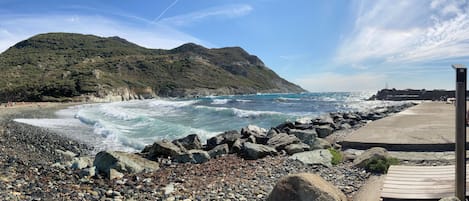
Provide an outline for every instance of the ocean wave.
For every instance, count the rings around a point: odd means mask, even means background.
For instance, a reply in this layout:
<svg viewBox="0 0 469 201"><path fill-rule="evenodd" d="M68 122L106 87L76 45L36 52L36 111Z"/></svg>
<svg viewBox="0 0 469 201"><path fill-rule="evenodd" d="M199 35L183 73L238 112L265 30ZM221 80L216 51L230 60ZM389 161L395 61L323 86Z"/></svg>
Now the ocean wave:
<svg viewBox="0 0 469 201"><path fill-rule="evenodd" d="M161 100L153 100L149 102L149 106L156 108L167 107L175 108L179 108L188 106L193 105L199 102L198 100L179 101Z"/></svg>
<svg viewBox="0 0 469 201"><path fill-rule="evenodd" d="M272 111L262 111L246 110L234 108L218 107L201 106L199 105L200 106L195 106L196 109L201 109L208 110L225 113L231 116L235 116L241 118L257 117L266 116L279 115L283 115L283 113Z"/></svg>
<svg viewBox="0 0 469 201"><path fill-rule="evenodd" d="M211 103L211 104L216 105L220 105L229 103L231 99L213 99Z"/></svg>
<svg viewBox="0 0 469 201"><path fill-rule="evenodd" d="M299 98L292 98L282 97L278 97L280 98L276 98L275 101L278 102L284 102L297 101L301 101L301 99Z"/></svg>

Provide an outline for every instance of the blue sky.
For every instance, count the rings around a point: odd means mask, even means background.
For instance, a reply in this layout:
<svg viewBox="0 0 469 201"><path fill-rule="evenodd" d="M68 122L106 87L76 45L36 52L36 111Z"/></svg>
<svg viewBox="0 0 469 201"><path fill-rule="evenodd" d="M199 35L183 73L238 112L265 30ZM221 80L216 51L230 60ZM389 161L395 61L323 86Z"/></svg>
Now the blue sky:
<svg viewBox="0 0 469 201"><path fill-rule="evenodd" d="M15 0L0 0L0 51L4 51L13 44L39 33L54 32L69 32L91 34L102 36L119 36L144 47L170 49L188 42L194 42L210 48L233 46L239 46L262 59L266 65L283 77L311 91L351 91L376 90L384 87L387 83L389 87L400 88L454 89L454 73L450 66L453 62L469 65L469 3L465 0L329 0L325 1L307 0L259 0L255 1L239 0L118 0L84 0L80 1L50 0L35 1Z"/></svg>

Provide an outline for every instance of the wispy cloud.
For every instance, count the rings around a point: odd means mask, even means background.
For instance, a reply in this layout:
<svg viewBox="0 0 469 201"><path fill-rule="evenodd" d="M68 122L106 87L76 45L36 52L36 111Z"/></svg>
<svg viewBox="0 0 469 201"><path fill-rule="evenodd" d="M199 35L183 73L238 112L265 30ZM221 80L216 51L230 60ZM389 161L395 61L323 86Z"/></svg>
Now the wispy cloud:
<svg viewBox="0 0 469 201"><path fill-rule="evenodd" d="M342 42L338 49L335 61L341 65L374 66L412 65L427 62L437 62L443 60L469 57L469 6L467 1L449 0L417 1L357 1L357 15L354 29Z"/></svg>
<svg viewBox="0 0 469 201"><path fill-rule="evenodd" d="M153 20L153 22L156 22L160 20L168 10L174 6L178 1L179 0L174 0L171 4L162 11L158 17Z"/></svg>
<svg viewBox="0 0 469 201"><path fill-rule="evenodd" d="M182 26L191 24L197 22L201 21L208 18L233 18L243 16L249 14L253 10L252 6L245 4L239 5L231 5L216 7L209 8L207 9L173 17L163 18L158 22L173 26Z"/></svg>

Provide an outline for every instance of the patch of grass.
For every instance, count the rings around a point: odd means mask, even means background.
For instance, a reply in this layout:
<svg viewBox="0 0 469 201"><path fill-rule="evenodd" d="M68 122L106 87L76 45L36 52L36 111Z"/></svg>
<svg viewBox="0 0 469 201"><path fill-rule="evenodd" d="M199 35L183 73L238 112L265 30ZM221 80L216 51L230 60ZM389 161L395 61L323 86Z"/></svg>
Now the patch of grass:
<svg viewBox="0 0 469 201"><path fill-rule="evenodd" d="M367 162L365 166L366 171L374 173L387 173L388 169L389 169L390 165L395 165L399 164L399 160L397 158L387 157L389 158L381 159L373 159Z"/></svg>
<svg viewBox="0 0 469 201"><path fill-rule="evenodd" d="M333 148L330 148L328 149L329 151L332 155L332 162L331 160L332 165L338 165L341 161L342 163L343 158L341 152Z"/></svg>

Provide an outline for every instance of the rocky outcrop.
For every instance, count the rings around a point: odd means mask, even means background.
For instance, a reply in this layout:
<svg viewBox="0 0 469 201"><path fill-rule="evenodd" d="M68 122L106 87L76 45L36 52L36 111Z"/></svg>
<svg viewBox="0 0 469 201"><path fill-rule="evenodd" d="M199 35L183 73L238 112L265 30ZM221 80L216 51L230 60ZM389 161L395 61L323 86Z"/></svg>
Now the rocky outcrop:
<svg viewBox="0 0 469 201"><path fill-rule="evenodd" d="M304 152L296 153L289 157L289 159L299 161L304 164L311 165L316 164L323 165L327 167L331 167L332 155L327 149L319 149L321 150L316 150Z"/></svg>
<svg viewBox="0 0 469 201"><path fill-rule="evenodd" d="M275 135L267 141L267 145L268 145L275 148L275 149L280 150L284 149L287 146L291 144L295 144L301 142L301 140L297 138L297 137L293 135L289 135L285 133L281 133L276 135Z"/></svg>
<svg viewBox="0 0 469 201"><path fill-rule="evenodd" d="M210 160L210 156L206 151L200 150L189 150L189 151L176 155L173 157L173 161L181 163L193 163L198 164L206 162L206 161Z"/></svg>
<svg viewBox="0 0 469 201"><path fill-rule="evenodd" d="M273 148L268 146L247 142L245 143L244 144L241 153L242 156L247 159L257 159L262 158L266 156L274 156L278 154L276 149Z"/></svg>
<svg viewBox="0 0 469 201"><path fill-rule="evenodd" d="M207 149L211 149L219 145L224 144L228 144L230 148L231 148L234 143L237 139L241 138L241 134L237 131L235 130L231 130L233 131L227 131L214 137L208 139L207 142Z"/></svg>
<svg viewBox="0 0 469 201"><path fill-rule="evenodd" d="M374 147L367 150L354 159L353 164L355 166L364 168L368 162L374 159L386 159L388 156L387 150L383 148L379 147Z"/></svg>
<svg viewBox="0 0 469 201"><path fill-rule="evenodd" d="M215 158L222 155L227 154L230 152L228 144L221 144L223 145L219 145L208 151L208 155L209 154L211 158ZM241 144L238 145L240 146L238 152L241 148ZM235 146L234 144L233 147Z"/></svg>
<svg viewBox="0 0 469 201"><path fill-rule="evenodd" d="M195 149L202 149L202 145L199 136L196 134L191 134L187 136L186 137L174 140L174 141L171 142L176 145L181 146L188 150Z"/></svg>
<svg viewBox="0 0 469 201"><path fill-rule="evenodd" d="M121 173L129 173L129 174L142 172L143 171L151 171L159 169L159 164L155 162L145 159L138 155L130 153L115 151L100 151L96 156L94 160L93 164L99 172L103 173L111 178L116 177L115 175Z"/></svg>
<svg viewBox="0 0 469 201"><path fill-rule="evenodd" d="M155 160L156 158L161 157L173 157L178 155L184 152L186 150L181 150L181 148L171 142L167 140L156 141L153 145L146 146L142 152L141 153L149 159Z"/></svg>
<svg viewBox="0 0 469 201"><path fill-rule="evenodd" d="M345 195L333 185L329 183L319 176L314 174L304 173L289 175L280 179L276 184L274 188L267 199L267 201L333 201L345 201L347 200Z"/></svg>

